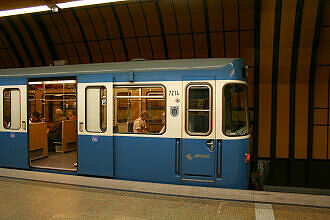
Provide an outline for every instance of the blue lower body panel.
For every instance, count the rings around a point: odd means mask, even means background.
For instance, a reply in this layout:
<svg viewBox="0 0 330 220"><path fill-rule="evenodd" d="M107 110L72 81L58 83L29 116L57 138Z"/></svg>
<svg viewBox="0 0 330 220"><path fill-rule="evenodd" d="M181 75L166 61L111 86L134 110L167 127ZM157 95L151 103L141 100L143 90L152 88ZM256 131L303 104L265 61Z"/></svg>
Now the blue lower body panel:
<svg viewBox="0 0 330 220"><path fill-rule="evenodd" d="M82 135L78 135L78 174L82 174L96 176L113 177L113 170L114 166L113 159L113 136L98 136Z"/></svg>
<svg viewBox="0 0 330 220"><path fill-rule="evenodd" d="M243 189L247 189L249 184L249 164L245 164L246 153L250 152L249 151L249 139L241 139L237 140L222 140L222 175L220 187L236 188Z"/></svg>
<svg viewBox="0 0 330 220"><path fill-rule="evenodd" d="M208 178L211 180L214 180L215 170L215 157L214 159L215 152L210 150L210 148L205 143L209 140L201 139L182 139L182 172L181 172L183 176L187 176L187 178L199 177L203 177L203 179Z"/></svg>
<svg viewBox="0 0 330 220"><path fill-rule="evenodd" d="M249 139L215 141L222 144L217 145L214 154L210 159L214 162L209 166L210 170L204 168L200 171L200 167L189 167L191 160L186 163L186 167L182 167L183 157L187 157L190 152L183 150L183 141L189 149L189 140L181 140L173 138L125 136L100 136L78 135L78 175L86 175L108 177L112 177L120 179L142 181L207 186L245 189L248 188L249 181L249 165L245 163L245 157L249 150ZM20 133L0 132L0 166L4 167L29 169L28 156L27 133ZM197 152L190 154L196 159L208 159L208 152ZM197 175L190 178L184 175L183 169ZM205 175L214 176L205 182ZM204 176L198 177L198 174L203 174ZM197 178L204 181L196 181Z"/></svg>
<svg viewBox="0 0 330 220"><path fill-rule="evenodd" d="M175 172L175 139L168 138L142 137L114 136L115 156L115 177L122 179L126 179L156 182L175 183L176 179Z"/></svg>
<svg viewBox="0 0 330 220"><path fill-rule="evenodd" d="M29 168L28 155L27 137L27 133L17 132L0 132L0 166L5 167L16 168L20 168L25 169Z"/></svg>

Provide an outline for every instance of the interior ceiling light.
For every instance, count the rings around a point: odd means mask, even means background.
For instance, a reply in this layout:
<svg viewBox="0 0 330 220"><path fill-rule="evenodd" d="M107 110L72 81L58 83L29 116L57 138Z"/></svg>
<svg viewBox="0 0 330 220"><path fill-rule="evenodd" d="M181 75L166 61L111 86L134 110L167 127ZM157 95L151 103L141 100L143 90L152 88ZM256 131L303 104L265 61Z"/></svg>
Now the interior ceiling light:
<svg viewBox="0 0 330 220"><path fill-rule="evenodd" d="M59 80L55 81L47 81L39 82L41 81L34 82L30 82L27 84L32 85L40 85L44 83L45 84L72 84L76 83L76 80Z"/></svg>
<svg viewBox="0 0 330 220"><path fill-rule="evenodd" d="M27 84L32 85L41 85L43 83L41 82L30 82Z"/></svg>
<svg viewBox="0 0 330 220"><path fill-rule="evenodd" d="M126 1L124 0L77 0L79 1L74 1L62 3L58 3L56 4L59 8L63 9L68 8L77 7L90 5L101 4L115 2L122 1Z"/></svg>
<svg viewBox="0 0 330 220"><path fill-rule="evenodd" d="M11 16L13 15L24 14L38 12L47 11L52 10L46 5L40 5L42 6L38 6L23 8L15 9L0 11L0 17Z"/></svg>
<svg viewBox="0 0 330 220"><path fill-rule="evenodd" d="M44 81L45 84L71 84L76 83L76 80L59 80L55 81Z"/></svg>

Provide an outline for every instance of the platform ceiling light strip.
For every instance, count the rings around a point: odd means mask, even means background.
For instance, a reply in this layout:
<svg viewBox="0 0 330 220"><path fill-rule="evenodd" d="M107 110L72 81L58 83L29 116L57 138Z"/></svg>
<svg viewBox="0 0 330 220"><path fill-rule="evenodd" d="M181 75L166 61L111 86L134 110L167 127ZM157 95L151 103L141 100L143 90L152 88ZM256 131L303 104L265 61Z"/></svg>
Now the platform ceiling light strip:
<svg viewBox="0 0 330 220"><path fill-rule="evenodd" d="M63 9L67 8L78 7L90 5L101 4L115 2L124 1L126 0L82 0L78 1L74 1L62 3L58 3L56 4L59 8Z"/></svg>
<svg viewBox="0 0 330 220"><path fill-rule="evenodd" d="M63 3L59 3L55 5L51 5L49 6L45 5L22 8L0 11L0 17L4 17L9 16L23 14L39 12L48 11L58 12L58 8L62 9L76 7L91 5L108 3L115 2L124 1L128 1L126 0L82 0L78 1L72 1Z"/></svg>
<svg viewBox="0 0 330 220"><path fill-rule="evenodd" d="M50 11L51 9L46 5L40 5L42 6L37 6L24 8L14 9L2 11L0 11L0 17L11 16L13 15L24 14L37 12Z"/></svg>

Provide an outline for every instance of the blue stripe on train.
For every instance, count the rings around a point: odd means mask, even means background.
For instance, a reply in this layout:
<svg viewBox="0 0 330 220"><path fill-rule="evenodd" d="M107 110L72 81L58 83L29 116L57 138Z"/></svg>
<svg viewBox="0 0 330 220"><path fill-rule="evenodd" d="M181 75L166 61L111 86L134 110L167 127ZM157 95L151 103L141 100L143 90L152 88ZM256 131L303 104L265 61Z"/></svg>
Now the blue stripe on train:
<svg viewBox="0 0 330 220"><path fill-rule="evenodd" d="M9 78L0 78L0 86L11 85L26 85L27 83L27 79L23 77L18 77L12 78L13 77Z"/></svg>

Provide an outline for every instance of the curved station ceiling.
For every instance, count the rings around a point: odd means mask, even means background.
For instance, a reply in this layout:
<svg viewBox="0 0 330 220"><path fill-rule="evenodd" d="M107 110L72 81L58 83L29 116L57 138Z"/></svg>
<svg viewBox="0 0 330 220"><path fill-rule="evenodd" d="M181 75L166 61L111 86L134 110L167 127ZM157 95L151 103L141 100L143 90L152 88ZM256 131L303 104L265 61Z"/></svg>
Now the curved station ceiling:
<svg viewBox="0 0 330 220"><path fill-rule="evenodd" d="M56 13L50 11L30 14L4 17L0 18L0 64L2 68L23 67L43 66L52 64L54 60L65 60L70 64L124 61L140 58L149 59L170 59L216 57L244 57L249 65L253 67L254 35L254 10L255 6L253 0L236 1L228 0L221 1L217 0L135 0L73 8L61 9ZM27 1L13 0L6 8L6 2L0 9L4 10L14 7L23 7L43 4L55 2Z"/></svg>

